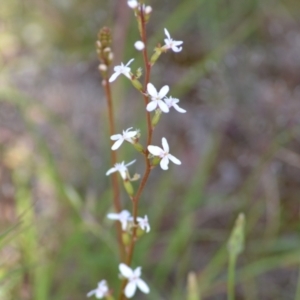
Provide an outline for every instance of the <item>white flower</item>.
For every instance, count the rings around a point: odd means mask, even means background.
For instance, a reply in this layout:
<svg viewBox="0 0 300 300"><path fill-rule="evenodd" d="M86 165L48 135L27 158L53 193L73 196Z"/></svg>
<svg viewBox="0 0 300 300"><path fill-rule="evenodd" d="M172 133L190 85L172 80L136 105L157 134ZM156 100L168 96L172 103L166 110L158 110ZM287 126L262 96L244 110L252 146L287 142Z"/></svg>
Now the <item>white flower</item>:
<svg viewBox="0 0 300 300"><path fill-rule="evenodd" d="M179 107L177 103L179 103L179 99L175 98L174 98L170 96L168 99L168 97L164 98L165 103L166 103L169 108L173 107L176 110L181 113L185 113L187 111Z"/></svg>
<svg viewBox="0 0 300 300"><path fill-rule="evenodd" d="M128 298L132 298L134 295L136 291L137 287L144 293L149 294L150 290L147 284L140 278L141 274L141 267L138 267L134 270L133 270L125 264L121 263L119 266L119 269L123 277L125 277L128 281L124 291L125 296Z"/></svg>
<svg viewBox="0 0 300 300"><path fill-rule="evenodd" d="M157 107L158 106L163 112L168 113L169 111L169 109L165 102L161 100L166 96L166 95L169 91L169 86L166 85L161 88L159 92L157 92L156 88L150 83L148 83L147 86L147 90L148 94L151 96L151 102L148 103L146 107L147 111L152 111L156 109Z"/></svg>
<svg viewBox="0 0 300 300"><path fill-rule="evenodd" d="M112 145L111 149L113 150L117 150L122 144L125 140L131 143L133 143L133 142L132 138L137 135L138 131L129 131L133 128L131 127L127 129L124 132L124 129L122 134L117 134L110 136L111 140L117 141Z"/></svg>
<svg viewBox="0 0 300 300"><path fill-rule="evenodd" d="M106 280L103 280L98 283L98 287L95 289L91 291L87 294L87 297L91 297L91 296L95 295L97 299L102 299L108 292L109 291Z"/></svg>
<svg viewBox="0 0 300 300"><path fill-rule="evenodd" d="M138 225L139 225L141 229L147 232L147 233L150 232L150 227L147 215L146 214L144 218L138 217L137 218Z"/></svg>
<svg viewBox="0 0 300 300"><path fill-rule="evenodd" d="M141 41L136 41L134 45L134 46L138 51L142 51L145 47L145 44Z"/></svg>
<svg viewBox="0 0 300 300"><path fill-rule="evenodd" d="M124 162L124 161L120 163L116 163L113 168L109 169L106 173L106 176L110 175L110 174L115 172L118 171L124 180L127 179L128 175L128 171L127 168L128 166L133 164L136 160L134 160L129 163L125 165Z"/></svg>
<svg viewBox="0 0 300 300"><path fill-rule="evenodd" d="M163 149L157 146L150 145L148 146L148 150L152 155L157 156L161 158L160 165L163 170L167 170L168 168L169 160L178 165L182 164L180 163L182 162L169 153L169 146L167 141L163 136L162 141L162 143Z"/></svg>
<svg viewBox="0 0 300 300"><path fill-rule="evenodd" d="M177 47L184 43L181 41L176 41L171 38L169 33L167 29L165 27L164 31L167 37L165 40L164 38L165 44L166 49L171 49L175 52L180 52L182 49L182 47Z"/></svg>
<svg viewBox="0 0 300 300"><path fill-rule="evenodd" d="M125 210L124 210L119 213L109 213L106 217L112 220L117 220L121 222L122 230L125 231L127 227L127 223L132 219L129 211Z"/></svg>
<svg viewBox="0 0 300 300"><path fill-rule="evenodd" d="M131 59L125 66L121 61L121 65L119 65L114 67L114 72L109 79L109 82L113 82L118 76L122 74L131 79L130 74L131 68L130 70L129 64L135 59Z"/></svg>
<svg viewBox="0 0 300 300"><path fill-rule="evenodd" d="M138 7L138 1L136 0L128 0L127 3L130 8L134 9Z"/></svg>

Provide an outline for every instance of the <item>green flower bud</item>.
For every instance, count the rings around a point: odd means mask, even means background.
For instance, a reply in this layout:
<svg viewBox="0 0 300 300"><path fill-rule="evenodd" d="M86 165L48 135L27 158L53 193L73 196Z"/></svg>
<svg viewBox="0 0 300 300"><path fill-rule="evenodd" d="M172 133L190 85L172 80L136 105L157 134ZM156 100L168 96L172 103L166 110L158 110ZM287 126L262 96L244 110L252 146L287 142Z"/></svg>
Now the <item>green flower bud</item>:
<svg viewBox="0 0 300 300"><path fill-rule="evenodd" d="M134 194L134 190L132 185L130 181L128 180L124 180L123 183L126 191L131 198Z"/></svg>

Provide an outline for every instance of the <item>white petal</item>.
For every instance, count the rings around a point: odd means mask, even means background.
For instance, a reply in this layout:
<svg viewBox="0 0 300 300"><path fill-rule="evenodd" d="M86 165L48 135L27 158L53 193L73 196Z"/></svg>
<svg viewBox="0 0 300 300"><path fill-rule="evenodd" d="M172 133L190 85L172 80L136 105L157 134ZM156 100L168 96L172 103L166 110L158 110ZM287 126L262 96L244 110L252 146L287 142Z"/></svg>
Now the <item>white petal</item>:
<svg viewBox="0 0 300 300"><path fill-rule="evenodd" d="M134 160L125 165L126 167L132 165L134 163L135 163L136 160Z"/></svg>
<svg viewBox="0 0 300 300"><path fill-rule="evenodd" d="M149 145L147 148L150 153L155 156L159 156L163 154L163 149L161 149L161 148L157 146Z"/></svg>
<svg viewBox="0 0 300 300"><path fill-rule="evenodd" d="M87 297L90 297L94 295L95 293L96 295L97 289L96 289L94 290L93 290L88 293L87 292Z"/></svg>
<svg viewBox="0 0 300 300"><path fill-rule="evenodd" d="M174 103L173 105L174 109L181 113L186 113L186 110L185 110L181 108L176 104Z"/></svg>
<svg viewBox="0 0 300 300"><path fill-rule="evenodd" d="M168 113L169 112L169 108L166 103L161 100L160 100L156 102L158 103L158 105L162 112L163 111L164 113Z"/></svg>
<svg viewBox="0 0 300 300"><path fill-rule="evenodd" d="M125 231L127 227L127 220L120 220L121 224L122 230Z"/></svg>
<svg viewBox="0 0 300 300"><path fill-rule="evenodd" d="M109 79L109 82L113 82L120 74L120 72L116 72L114 73L113 73Z"/></svg>
<svg viewBox="0 0 300 300"><path fill-rule="evenodd" d="M182 45L183 43L183 41L173 41L173 43L176 47ZM180 48L182 48L181 46Z"/></svg>
<svg viewBox="0 0 300 300"><path fill-rule="evenodd" d="M112 146L111 148L112 150L116 150L120 147L124 140L122 137L121 139L117 140Z"/></svg>
<svg viewBox="0 0 300 300"><path fill-rule="evenodd" d="M128 138L133 138L135 135L136 137L137 131L130 131L132 132L127 132L125 135L126 140Z"/></svg>
<svg viewBox="0 0 300 300"><path fill-rule="evenodd" d="M123 137L122 136L121 134L116 134L114 135L113 135L109 138L112 140L117 140Z"/></svg>
<svg viewBox="0 0 300 300"><path fill-rule="evenodd" d="M178 165L181 165L181 161L174 156L170 154L168 154L168 158L174 163Z"/></svg>
<svg viewBox="0 0 300 300"><path fill-rule="evenodd" d="M137 280L137 285L140 290L144 293L148 294L150 291L149 287L148 286L145 282L144 280L140 279Z"/></svg>
<svg viewBox="0 0 300 300"><path fill-rule="evenodd" d="M151 111L155 110L157 108L158 102L156 101L151 101L147 104L146 109L146 110L150 112Z"/></svg>
<svg viewBox="0 0 300 300"><path fill-rule="evenodd" d="M169 87L170 86L166 85L164 86L160 89L159 94L160 99L161 99L166 96L169 91Z"/></svg>
<svg viewBox="0 0 300 300"><path fill-rule="evenodd" d="M107 218L111 219L112 220L119 220L120 216L119 214L115 213L109 213L108 215L107 213Z"/></svg>
<svg viewBox="0 0 300 300"><path fill-rule="evenodd" d="M165 152L169 152L169 146L167 141L165 137L163 137L162 140L162 145Z"/></svg>
<svg viewBox="0 0 300 300"><path fill-rule="evenodd" d="M150 96L155 97L157 96L157 91L153 84L149 83L147 85L147 91Z"/></svg>
<svg viewBox="0 0 300 300"><path fill-rule="evenodd" d="M164 29L165 35L166 35L168 39L170 39L170 35L167 29L165 27Z"/></svg>
<svg viewBox="0 0 300 300"><path fill-rule="evenodd" d="M143 50L145 48L145 44L141 41L136 41L134 45L135 48L139 51Z"/></svg>
<svg viewBox="0 0 300 300"><path fill-rule="evenodd" d="M173 51L176 52L176 53L181 51L182 49L182 47L177 47L173 45L172 48Z"/></svg>
<svg viewBox="0 0 300 300"><path fill-rule="evenodd" d="M124 292L127 298L129 298L133 297L136 291L136 287L137 287L135 283L133 282L128 282L125 288Z"/></svg>
<svg viewBox="0 0 300 300"><path fill-rule="evenodd" d="M168 170L168 166L169 162L168 156L166 156L160 161L160 165L163 170Z"/></svg>
<svg viewBox="0 0 300 300"><path fill-rule="evenodd" d="M118 170L114 167L110 169L106 172L106 176L107 176L117 171Z"/></svg>
<svg viewBox="0 0 300 300"><path fill-rule="evenodd" d="M133 272L132 269L125 264L124 263L120 263L119 265L119 269L121 273L125 278L129 278L129 277L133 276Z"/></svg>
<svg viewBox="0 0 300 300"><path fill-rule="evenodd" d="M130 59L126 65L127 68L129 65L129 63L130 65L133 60L134 62L134 59L131 59L131 61Z"/></svg>

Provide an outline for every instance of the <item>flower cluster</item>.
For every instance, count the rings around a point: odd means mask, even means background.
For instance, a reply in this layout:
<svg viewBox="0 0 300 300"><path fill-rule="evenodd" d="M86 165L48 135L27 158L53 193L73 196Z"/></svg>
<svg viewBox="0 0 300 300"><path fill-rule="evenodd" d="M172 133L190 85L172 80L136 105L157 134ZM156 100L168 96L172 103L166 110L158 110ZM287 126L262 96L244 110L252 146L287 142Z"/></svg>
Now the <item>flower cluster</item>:
<svg viewBox="0 0 300 300"><path fill-rule="evenodd" d="M132 298L138 289L143 293L147 294L151 291L145 281L141 279L141 266L134 269L130 269L131 256L136 242L140 236L145 233L149 233L151 229L147 214L142 217L138 216L138 208L137 204L150 172L159 163L162 170L168 170L170 161L177 165L181 165L181 161L170 153L170 149L169 144L166 138L162 136L162 147L152 145L152 132L158 123L162 113L168 113L173 108L180 113L187 113L184 109L179 106L179 99L175 98L171 96L167 96L170 90L169 86L165 85L158 90L150 81L150 70L161 54L170 50L177 53L181 51L183 42L172 39L167 29L163 29L166 37L162 46L159 44L154 50L152 57L148 60L146 44L146 33L141 31L145 30L145 25L148 21L153 9L137 0L127 0L128 6L132 9L137 20L142 40L138 40L134 44L135 49L143 52L146 71L146 82L144 87L139 80L142 75L142 69L138 68L136 72L132 71L130 66L134 59L130 59L127 63L115 66L113 74L109 76L108 64L99 68L100 72L106 76L107 85L113 82L121 75L123 75L130 80L132 84L142 95L145 100L145 108L147 116L148 133L147 140L146 146L139 145L140 131L131 127L117 134L111 134L110 138L112 142L111 150L117 151L125 141L130 144L143 155L146 161L146 171L144 176L136 193L131 182L139 179L139 175L130 176L128 169L136 160L134 160L126 164L124 161L117 163L116 156L113 160L114 166L106 172L107 176L118 171L124 184L125 190L132 201L133 207L133 215L126 209L107 214L107 218L121 223L118 228L125 252L127 264L119 263L119 270L122 280L123 278L122 293L128 298ZM94 296L98 299L113 299L111 292L105 279L98 283L98 287L87 294L88 297ZM98 46L101 56L105 52L102 45ZM152 117L150 112L154 112ZM111 156L116 155L115 152ZM114 129L110 130L113 133Z"/></svg>
<svg viewBox="0 0 300 300"><path fill-rule="evenodd" d="M130 223L132 228L134 219L131 215L129 211L125 210L124 210L119 213L110 213L106 216L110 219L120 221L122 228L123 232L124 231L129 227L131 226L128 226ZM144 218L138 216L136 220L138 225L143 231L147 232L150 232L150 226L147 215L146 214Z"/></svg>

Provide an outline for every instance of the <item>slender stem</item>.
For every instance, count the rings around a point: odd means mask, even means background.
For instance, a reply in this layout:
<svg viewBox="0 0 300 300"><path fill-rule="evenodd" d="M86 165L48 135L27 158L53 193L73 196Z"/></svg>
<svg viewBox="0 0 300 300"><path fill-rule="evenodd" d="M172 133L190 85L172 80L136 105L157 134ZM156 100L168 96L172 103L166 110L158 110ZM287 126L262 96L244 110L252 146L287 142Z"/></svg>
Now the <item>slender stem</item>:
<svg viewBox="0 0 300 300"><path fill-rule="evenodd" d="M109 126L109 130L110 136L114 134L115 134L114 112L113 105L112 96L110 86L110 84L107 77L103 80L103 86L105 91L107 102L108 112ZM113 197L113 202L115 211L118 213L121 211L120 192L118 181L118 176L117 172L112 174ZM122 239L122 230L120 222L116 222L117 237L118 241L121 261L125 261L125 248ZM111 164L114 165L117 163L117 156L116 151L110 151L111 153Z"/></svg>
<svg viewBox="0 0 300 300"><path fill-rule="evenodd" d="M229 254L228 274L227 291L228 294L227 297L228 300L234 300L235 298L235 273L236 257L237 259L236 255Z"/></svg>
<svg viewBox="0 0 300 300"><path fill-rule="evenodd" d="M147 143L144 154L145 162L145 171L138 189L136 193L132 198L132 213L135 225L133 229L131 241L129 246L127 254L126 263L129 267L131 265L132 259L137 238L137 224L136 220L138 213L138 204L142 193L149 177L151 170L151 166L150 162L148 158L149 153L147 149L148 145L150 145L152 140L153 129L151 121L151 115L146 109L147 131ZM143 56L145 69L144 90L144 96L145 108L149 101L149 97L146 93L147 89L147 85L150 81L151 67L148 57L147 46L146 23L143 8L142 10L142 6L140 11L141 33L141 37L143 42L145 46L143 50ZM120 300L127 299L123 292L127 281L123 280L122 284L119 298Z"/></svg>

